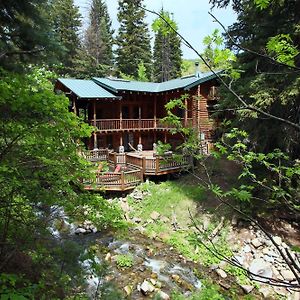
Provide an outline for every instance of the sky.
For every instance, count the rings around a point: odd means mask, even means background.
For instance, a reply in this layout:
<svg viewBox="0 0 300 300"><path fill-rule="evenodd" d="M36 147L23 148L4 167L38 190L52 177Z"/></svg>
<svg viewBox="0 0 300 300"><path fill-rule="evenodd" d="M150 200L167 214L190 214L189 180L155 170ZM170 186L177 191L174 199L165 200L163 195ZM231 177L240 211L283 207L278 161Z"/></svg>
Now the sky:
<svg viewBox="0 0 300 300"><path fill-rule="evenodd" d="M220 26L212 20L208 13L209 11L219 19L226 27L234 23L236 17L231 8L223 9L215 9L211 10L211 5L209 4L209 0L144 0L144 4L147 9L158 11L163 7L166 11L173 13L174 19L178 25L179 31L198 51L202 52L203 48L202 41L205 36L210 35L216 27L221 30ZM106 0L106 2L110 16L112 20L112 25L116 32L119 25L117 19L118 0ZM91 0L74 0L75 4L80 7L80 11L83 16L83 23L87 25L87 18L89 7ZM197 58L197 55L192 51L182 44L183 57L187 59L192 59ZM146 15L146 21L149 25L149 30L151 25L156 16L147 12ZM154 37L152 34L152 43Z"/></svg>

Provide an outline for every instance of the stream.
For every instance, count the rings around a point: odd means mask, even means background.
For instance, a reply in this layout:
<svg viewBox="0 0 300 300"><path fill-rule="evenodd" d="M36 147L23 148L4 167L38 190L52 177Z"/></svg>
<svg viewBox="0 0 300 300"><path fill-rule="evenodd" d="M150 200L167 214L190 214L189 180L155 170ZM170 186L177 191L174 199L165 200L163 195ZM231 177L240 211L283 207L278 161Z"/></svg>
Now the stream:
<svg viewBox="0 0 300 300"><path fill-rule="evenodd" d="M60 209L56 209L55 214L57 219L63 222L63 230L57 230L53 223L49 229L52 234L58 241L65 240L71 240L82 246L86 255L92 249L92 257L86 258L80 262L82 268L85 272L86 282L86 291L91 299L97 299L101 293L101 287L105 287L108 284L121 291L122 295L128 299L136 300L153 298L153 295L161 292L166 297L174 291L178 291L186 296L201 288L201 282L195 275L193 270L200 267L189 260L188 262L171 247L159 241L151 239L141 234L137 230L131 229L124 238L116 238L116 232L108 231L86 234L75 235L75 227ZM118 262L119 256L131 258L131 266L122 268ZM95 265L106 265L105 272L99 275L94 270ZM149 290L145 292L145 285Z"/></svg>

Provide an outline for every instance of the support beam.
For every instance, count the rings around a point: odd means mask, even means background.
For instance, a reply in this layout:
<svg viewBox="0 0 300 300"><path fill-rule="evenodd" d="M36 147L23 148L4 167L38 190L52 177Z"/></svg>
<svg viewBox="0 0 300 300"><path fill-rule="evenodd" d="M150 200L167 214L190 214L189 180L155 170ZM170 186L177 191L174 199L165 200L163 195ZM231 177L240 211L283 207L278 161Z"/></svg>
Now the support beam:
<svg viewBox="0 0 300 300"><path fill-rule="evenodd" d="M156 117L157 113L157 96L155 93L154 98L154 128L157 128L157 115Z"/></svg>
<svg viewBox="0 0 300 300"><path fill-rule="evenodd" d="M121 101L120 99L119 106L119 113L120 125L120 129L122 129L122 108Z"/></svg>
<svg viewBox="0 0 300 300"><path fill-rule="evenodd" d="M139 136L138 143L141 144L142 144L141 132L139 132Z"/></svg>
<svg viewBox="0 0 300 300"><path fill-rule="evenodd" d="M96 100L94 100L93 103L93 124L95 128L96 126ZM98 148L97 141L97 133L95 132L93 133L94 141L94 149L97 149Z"/></svg>
<svg viewBox="0 0 300 300"><path fill-rule="evenodd" d="M123 146L123 135L124 134L120 133L120 142L119 140L120 146Z"/></svg>
<svg viewBox="0 0 300 300"><path fill-rule="evenodd" d="M167 141L167 132L165 130L164 135L164 142L166 145Z"/></svg>

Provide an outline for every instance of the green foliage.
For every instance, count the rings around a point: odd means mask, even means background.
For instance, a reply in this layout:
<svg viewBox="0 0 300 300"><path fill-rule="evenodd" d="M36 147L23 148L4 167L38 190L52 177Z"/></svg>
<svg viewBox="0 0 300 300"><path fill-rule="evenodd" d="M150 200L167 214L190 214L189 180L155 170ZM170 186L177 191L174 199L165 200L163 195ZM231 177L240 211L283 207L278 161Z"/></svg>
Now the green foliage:
<svg viewBox="0 0 300 300"><path fill-rule="evenodd" d="M290 66L295 66L295 57L300 53L296 46L294 45L290 35L286 34L281 34L274 37L271 37L268 42L266 46L267 49L270 55L275 54L275 58L278 62L286 64Z"/></svg>
<svg viewBox="0 0 300 300"><path fill-rule="evenodd" d="M276 148L273 152L265 153L257 152L253 151L247 132L234 128L227 134L222 143L217 144L216 147L230 160L237 161L243 167L239 179L244 179L247 184L242 184L238 187L225 192L216 186L211 186L211 190L219 197L232 197L241 202L246 202L250 204L253 199L254 195L258 195L262 198L268 199L268 201L265 200L265 205L272 205L287 206L288 209L298 211L300 207L298 199L299 192L297 184L293 184L293 182L299 182L300 167L299 162L290 160L289 156Z"/></svg>
<svg viewBox="0 0 300 300"><path fill-rule="evenodd" d="M0 61L0 66L9 69L20 70L23 63L48 63L56 61L55 57L59 54L62 49L53 35L51 25L46 17L51 8L47 0L30 0L28 1L1 1L0 17L1 21L0 38L0 46L1 50Z"/></svg>
<svg viewBox="0 0 300 300"><path fill-rule="evenodd" d="M113 35L114 31L110 28L112 24L108 13L106 3L102 0L93 0L91 4L89 15L89 25L85 33L85 37L84 41L86 53L92 58L90 69L90 77L95 76L105 76L110 75L113 67L113 53L112 49L113 43Z"/></svg>
<svg viewBox="0 0 300 300"><path fill-rule="evenodd" d="M137 80L140 81L146 82L149 81L149 80L146 73L146 69L143 62L141 61L138 65L138 76Z"/></svg>
<svg viewBox="0 0 300 300"><path fill-rule="evenodd" d="M182 56L181 45L181 40L174 31L178 29L176 22L170 17L170 13L163 10L160 11L160 15L165 19L158 17L152 24L152 28L155 33L155 37L153 57L153 69L154 81L161 82L180 77L181 75ZM170 28L166 21L171 25L173 29Z"/></svg>
<svg viewBox="0 0 300 300"><path fill-rule="evenodd" d="M78 7L74 5L74 0L51 0L51 10L49 10L49 15L48 17L51 23L53 29L53 33L56 38L64 50L64 54L59 58L63 65L56 67L57 72L65 74L74 75L74 68L76 64L76 57L78 53L80 46L79 29L82 24L81 21L81 16Z"/></svg>
<svg viewBox="0 0 300 300"><path fill-rule="evenodd" d="M119 268L130 268L132 267L134 263L133 258L132 256L128 254L129 255L117 255L116 259L116 263Z"/></svg>
<svg viewBox="0 0 300 300"><path fill-rule="evenodd" d="M255 5L259 8L262 9L266 9L269 5L271 1L272 0L254 0Z"/></svg>
<svg viewBox="0 0 300 300"><path fill-rule="evenodd" d="M186 296L176 292L172 293L172 300L186 300L184 299L193 300L223 300L227 299L219 292L219 287L210 283L207 283L201 290L200 292L196 292L187 298Z"/></svg>
<svg viewBox="0 0 300 300"><path fill-rule="evenodd" d="M234 68L233 64L236 60L236 56L233 52L228 49L224 49L224 40L220 33L218 29L215 29L211 35L207 36L203 39L203 43L206 47L204 51L203 56L212 69L218 70L222 70L231 78L237 80L240 76L240 71Z"/></svg>
<svg viewBox="0 0 300 300"><path fill-rule="evenodd" d="M138 66L142 61L147 71L146 72L147 78L151 78L151 68L152 64L151 59L151 54L150 37L147 25L144 20L145 18L145 11L138 6L144 5L142 0L119 0L118 18L120 25L116 41L117 46L116 53L116 63L119 74L120 73L132 76L137 79L138 75Z"/></svg>

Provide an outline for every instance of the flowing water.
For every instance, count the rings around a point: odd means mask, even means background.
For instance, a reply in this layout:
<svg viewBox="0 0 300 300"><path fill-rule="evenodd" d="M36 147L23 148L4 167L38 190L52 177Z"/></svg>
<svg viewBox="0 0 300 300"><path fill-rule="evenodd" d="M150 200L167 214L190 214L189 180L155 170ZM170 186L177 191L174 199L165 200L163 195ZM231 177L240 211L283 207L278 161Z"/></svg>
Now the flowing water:
<svg viewBox="0 0 300 300"><path fill-rule="evenodd" d="M139 289L144 280L151 281L156 288L168 294L175 290L187 295L196 290L201 288L201 283L195 275L193 270L198 267L193 262L187 261L169 246L159 241L151 239L142 235L137 231L132 230L126 238L115 238L116 233L111 231L99 232L95 234L79 235L74 235L75 226L70 223L64 212L56 208L56 216L62 220L64 225L64 235L52 225L50 230L56 239L66 239L74 241L85 249L83 256L87 253L91 246L97 249L92 256L85 259L80 262L81 266L85 273L86 281L86 291L91 299L96 299L102 286L108 283L111 283L126 295L124 287L130 287L131 293L128 298L133 300L144 299L150 299L155 292L144 297ZM123 255L131 257L133 262L132 267L122 269L118 266L117 262L119 255ZM95 264L101 266L107 264L105 275L97 273L94 269ZM69 231L66 235L66 227Z"/></svg>

